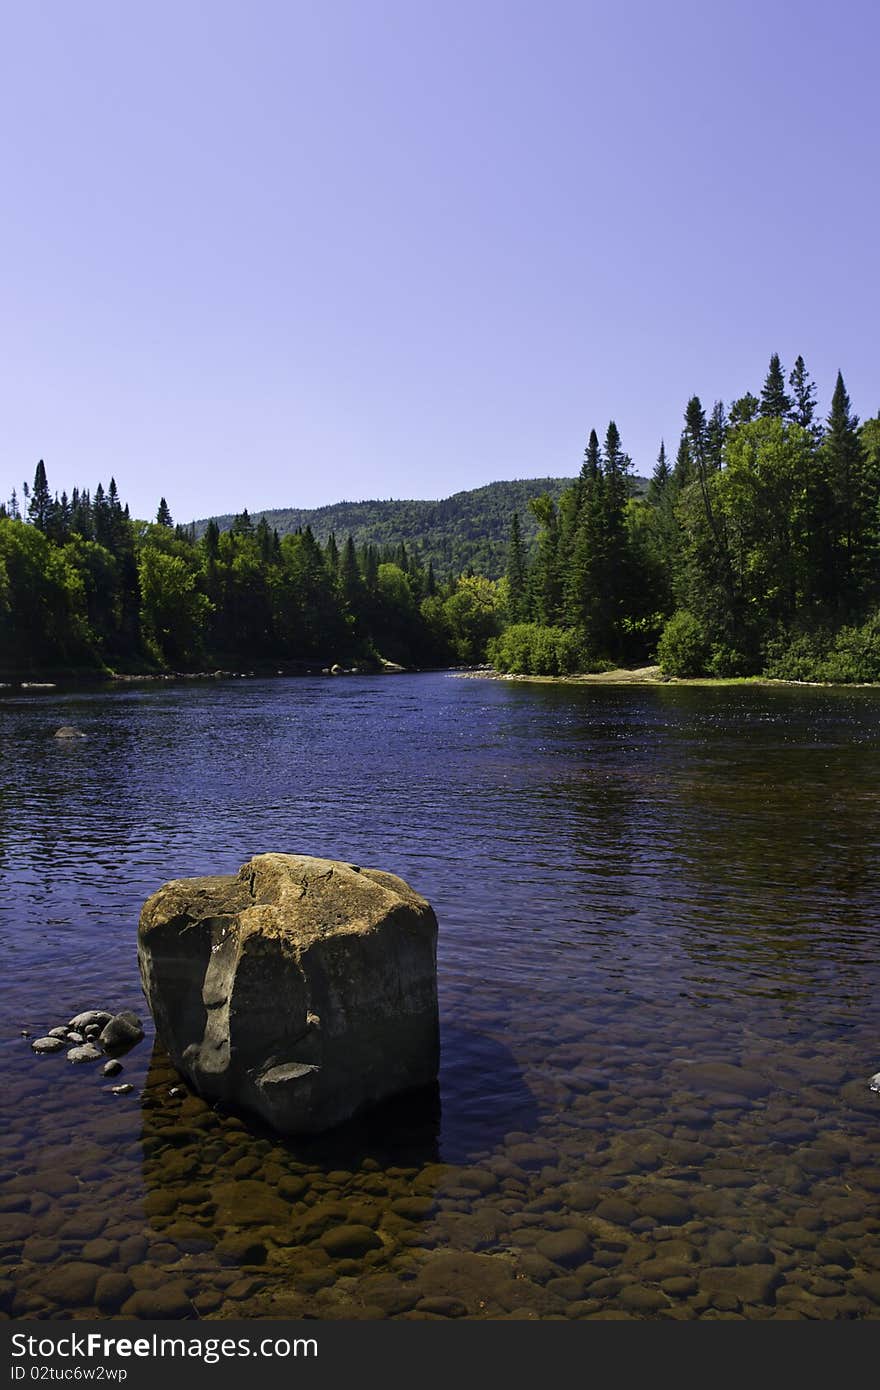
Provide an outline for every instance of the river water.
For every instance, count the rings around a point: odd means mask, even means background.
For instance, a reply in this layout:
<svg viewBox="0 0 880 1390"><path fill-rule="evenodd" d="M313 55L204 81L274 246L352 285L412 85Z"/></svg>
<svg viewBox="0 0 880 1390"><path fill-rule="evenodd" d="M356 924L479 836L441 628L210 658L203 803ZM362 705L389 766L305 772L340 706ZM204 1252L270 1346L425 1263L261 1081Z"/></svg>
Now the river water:
<svg viewBox="0 0 880 1390"><path fill-rule="evenodd" d="M880 1315L880 1097L867 1082L880 1068L880 690L756 687L702 688L532 684L427 675L149 685L109 692L0 692L0 948L2 952L0 1306L15 1317L261 1317L871 1318ZM405 1099L318 1141L288 1143L183 1091L154 1039L136 973L136 928L141 902L167 878L234 871L252 854L269 850L334 857L399 873L432 902L438 917L442 1058L439 1092ZM132 1094L113 1096L97 1068L33 1054L28 1040L88 1007L133 1008L146 1020L147 1038L124 1059ZM89 736L69 743L51 738L66 723Z"/></svg>

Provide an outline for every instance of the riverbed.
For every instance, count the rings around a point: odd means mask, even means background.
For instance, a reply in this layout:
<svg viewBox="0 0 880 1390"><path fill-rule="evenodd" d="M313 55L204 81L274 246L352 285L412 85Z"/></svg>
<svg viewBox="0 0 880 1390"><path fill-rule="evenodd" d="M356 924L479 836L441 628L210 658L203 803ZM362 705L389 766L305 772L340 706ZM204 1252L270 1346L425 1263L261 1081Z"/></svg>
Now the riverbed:
<svg viewBox="0 0 880 1390"><path fill-rule="evenodd" d="M161 1317L873 1318L880 1315L880 1097L867 1083L880 1066L880 692L876 689L521 683L425 675L230 681L90 692L0 692L0 942L4 963L0 1041L3 1183L0 1199L0 1306L16 1317ZM439 1090L404 1099L317 1142L286 1142L183 1091L153 1037L136 973L136 927L141 902L167 878L232 871L266 849L340 858L402 874L438 913L442 1060ZM114 1096L96 1068L32 1053L29 1038L89 1007L138 1011L148 1035L123 1061L132 1093ZM53 740L60 725L78 727L86 739Z"/></svg>

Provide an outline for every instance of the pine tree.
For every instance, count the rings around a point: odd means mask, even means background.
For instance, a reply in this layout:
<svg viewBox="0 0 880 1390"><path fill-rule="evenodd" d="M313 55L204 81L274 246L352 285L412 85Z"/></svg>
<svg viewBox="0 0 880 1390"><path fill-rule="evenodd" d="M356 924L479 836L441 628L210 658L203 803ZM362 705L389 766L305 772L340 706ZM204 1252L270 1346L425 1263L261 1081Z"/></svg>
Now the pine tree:
<svg viewBox="0 0 880 1390"><path fill-rule="evenodd" d="M660 450L648 489L648 501L652 506L657 507L667 498L672 475L667 459L665 448L665 441L661 440Z"/></svg>
<svg viewBox="0 0 880 1390"><path fill-rule="evenodd" d="M833 602L838 607L851 608L855 597L854 591L864 576L865 567L876 536L876 518L877 498L870 489L865 467L866 457L859 434L859 419L852 412L842 373L838 373L822 449L824 468L833 501L832 535L835 553Z"/></svg>
<svg viewBox="0 0 880 1390"><path fill-rule="evenodd" d="M767 376L763 385L760 401L760 414L766 418L785 418L791 410L791 401L785 391L784 376L778 353L774 353L771 357Z"/></svg>
<svg viewBox="0 0 880 1390"><path fill-rule="evenodd" d="M676 492L680 492L694 480L695 472L688 439L687 432L683 431L680 439L673 471L673 481Z"/></svg>
<svg viewBox="0 0 880 1390"><path fill-rule="evenodd" d="M529 608L536 621L549 626L557 625L562 613L562 578L559 567L559 531L556 505L549 494L530 499L528 506L539 523L537 550L530 572L530 585Z"/></svg>
<svg viewBox="0 0 880 1390"><path fill-rule="evenodd" d="M45 534L49 526L52 514L52 500L48 485L44 461L40 458L35 470L33 487L27 509L29 519L36 528Z"/></svg>
<svg viewBox="0 0 880 1390"><path fill-rule="evenodd" d="M361 615L364 599L364 585L357 559L356 549L353 537L349 532L340 557L339 572L339 581L340 595L347 610L355 619ZM306 527L306 532L311 535L310 528Z"/></svg>
<svg viewBox="0 0 880 1390"><path fill-rule="evenodd" d="M706 451L707 465L711 470L720 471L723 465L723 454L728 432L728 422L722 401L716 401L706 427Z"/></svg>
<svg viewBox="0 0 880 1390"><path fill-rule="evenodd" d="M17 494L15 488L13 488L11 496L9 500L8 515L10 519L17 520L21 520L21 514Z"/></svg>
<svg viewBox="0 0 880 1390"><path fill-rule="evenodd" d="M519 516L515 511L512 516L506 575L508 587L508 610L511 623L520 623L528 620L528 595L526 554L522 538Z"/></svg>
<svg viewBox="0 0 880 1390"><path fill-rule="evenodd" d="M757 417L760 405L759 399L750 392L746 392L743 396L734 401L731 405L729 415L729 424L732 429L738 425L750 423Z"/></svg>
<svg viewBox="0 0 880 1390"><path fill-rule="evenodd" d="M161 497L156 517L156 524L169 528L173 528L173 519L165 497Z"/></svg>
<svg viewBox="0 0 880 1390"><path fill-rule="evenodd" d="M337 581L339 572L339 552L334 533L330 532L325 549L325 562L328 573L334 585Z"/></svg>
<svg viewBox="0 0 880 1390"><path fill-rule="evenodd" d="M817 392L816 387L806 370L803 358L799 354L789 378L789 382L792 392L792 401L788 414L790 420L809 432L814 438L822 432L815 421L816 402Z"/></svg>

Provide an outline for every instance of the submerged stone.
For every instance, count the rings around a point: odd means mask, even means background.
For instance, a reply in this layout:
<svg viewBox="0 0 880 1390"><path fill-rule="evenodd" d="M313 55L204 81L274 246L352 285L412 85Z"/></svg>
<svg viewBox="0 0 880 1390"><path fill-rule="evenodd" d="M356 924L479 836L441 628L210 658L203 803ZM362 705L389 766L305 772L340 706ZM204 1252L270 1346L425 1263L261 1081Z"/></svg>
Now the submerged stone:
<svg viewBox="0 0 880 1390"><path fill-rule="evenodd" d="M235 876L171 881L145 903L139 927L139 959L143 986L162 1043L185 1078L203 1096L251 1109L282 1133L315 1133L332 1127L390 1095L435 1082L439 1063L435 917L430 905L395 874L302 855L261 854L246 863Z"/></svg>

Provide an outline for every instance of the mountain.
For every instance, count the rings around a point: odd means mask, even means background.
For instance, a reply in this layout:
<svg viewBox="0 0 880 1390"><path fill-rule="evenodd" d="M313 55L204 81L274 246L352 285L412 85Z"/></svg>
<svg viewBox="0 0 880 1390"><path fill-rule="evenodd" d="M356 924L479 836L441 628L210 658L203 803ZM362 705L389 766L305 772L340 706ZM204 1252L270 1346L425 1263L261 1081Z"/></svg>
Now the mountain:
<svg viewBox="0 0 880 1390"><path fill-rule="evenodd" d="M338 503L314 509L284 508L251 513L254 524L262 518L282 536L309 526L322 546L333 531L340 546L350 532L357 545L396 546L402 542L426 564L431 561L439 577L471 570L496 579L505 571L511 515L518 511L526 544L531 545L537 533L537 523L528 506L529 499L547 493L557 500L573 478L545 478L496 482L439 500L378 500ZM213 518L222 530L230 527L235 517L229 514ZM207 518L194 522L197 536L205 532ZM643 492L646 482L636 478L637 490Z"/></svg>

